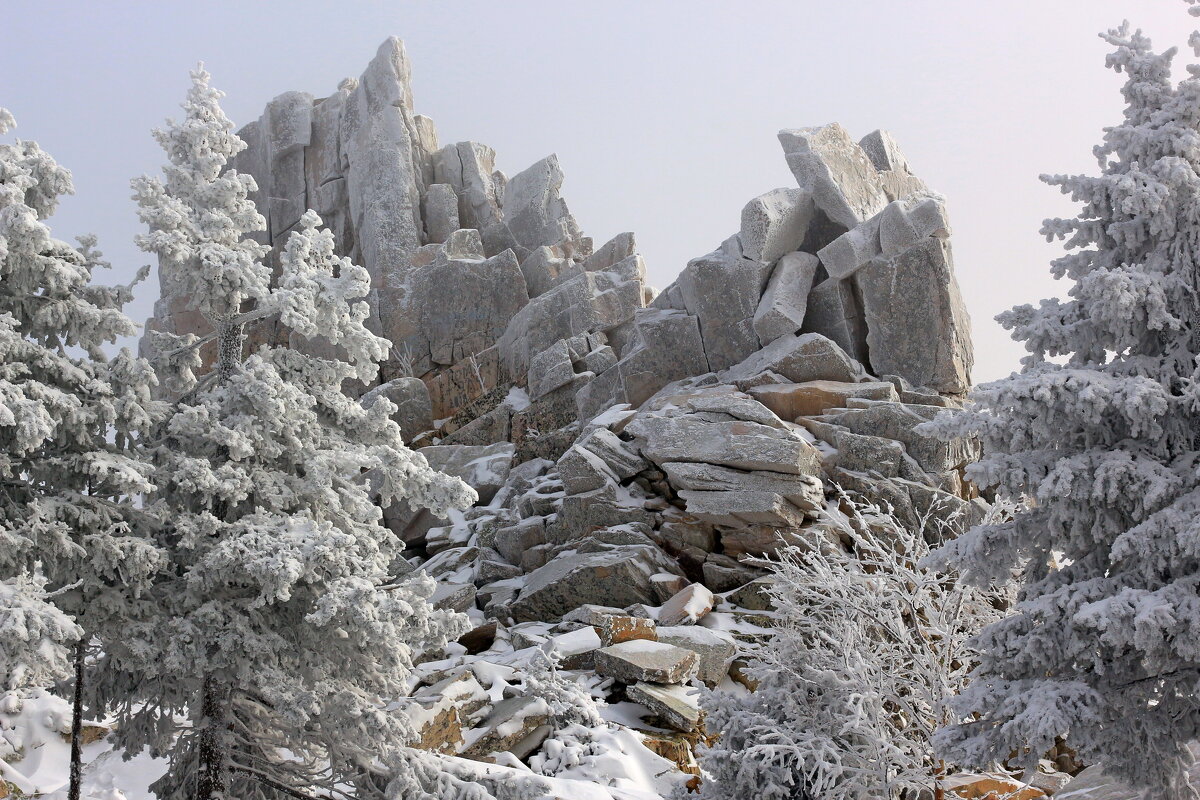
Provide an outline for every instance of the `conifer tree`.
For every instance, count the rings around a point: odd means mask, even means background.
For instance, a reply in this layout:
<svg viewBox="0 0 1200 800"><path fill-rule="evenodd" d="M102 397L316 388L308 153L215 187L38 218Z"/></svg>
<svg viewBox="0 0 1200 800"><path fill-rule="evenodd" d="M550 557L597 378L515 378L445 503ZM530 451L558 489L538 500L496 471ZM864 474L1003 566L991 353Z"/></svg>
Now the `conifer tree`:
<svg viewBox="0 0 1200 800"><path fill-rule="evenodd" d="M440 514L472 504L476 495L462 481L433 471L422 456L404 447L393 404L383 398L365 408L341 390L348 379L371 384L388 343L365 328L369 279L365 270L334 254L334 239L310 210L285 244L277 284L271 287L264 248L245 237L265 224L248 197L256 188L252 177L225 170L228 159L243 149L202 67L193 73L183 119L155 133L168 156L164 181L146 176L133 181L141 217L151 229L138 243L158 256L163 283L186 297L214 328L206 338L159 336L160 363L183 393L156 439L156 509L166 521L162 541L169 553L170 575L155 588L155 609L131 627L127 644L111 659L138 679L119 707L118 731L127 749L170 754L170 769L153 787L160 798L273 798L320 789L337 795L387 784L368 777L389 771L415 733L405 715L387 710L388 699L402 696L415 656L462 633L464 617L430 607L433 582L421 573L393 583L391 567L404 546L383 524L375 493L387 504L402 499ZM299 336L322 343L302 350L265 344L247 354L242 328L248 321L274 316ZM194 374L200 344L218 341L216 362L199 382Z"/></svg>
<svg viewBox="0 0 1200 800"><path fill-rule="evenodd" d="M1189 741L1200 737L1200 597L1200 65L1190 65L1181 83L1171 82L1173 50L1155 52L1146 36L1126 25L1102 35L1114 48L1106 64L1124 75L1125 116L1095 149L1099 174L1043 177L1083 206L1075 219L1049 219L1042 230L1049 240L1063 240L1068 253L1053 262L1053 275L1070 283L1069 298L1015 308L997 318L1029 351L1020 372L978 389L967 412L931 423L943 435L978 435L988 455L969 473L978 483L1032 499L1029 509L1004 523L980 526L946 547L940 556L957 564L967 578L981 584L1015 582L1020 596L1014 614L988 627L977 640L983 658L959 706L960 722L942 735L958 758L981 767L1011 756L1028 767L1062 735L1083 757L1163 800L1195 798L1185 776ZM1190 43L1200 52L1200 33Z"/></svg>
<svg viewBox="0 0 1200 800"><path fill-rule="evenodd" d="M78 248L53 238L45 220L54 212L60 196L73 192L71 175L32 141L0 145L0 584L0 616L4 630L4 685L45 685L72 663L75 688L71 797L78 797L80 732L86 647L119 636L130 609L162 563L161 553L151 542L135 498L152 489L150 464L137 454L132 441L146 432L161 408L150 397L156 379L148 363L123 350L110 360L101 348L137 331L121 309L131 297L130 286L104 287L91 283L93 270L104 263L92 237L82 237ZM0 134L14 124L11 114L0 108ZM74 647L69 659L60 650L66 644Z"/></svg>

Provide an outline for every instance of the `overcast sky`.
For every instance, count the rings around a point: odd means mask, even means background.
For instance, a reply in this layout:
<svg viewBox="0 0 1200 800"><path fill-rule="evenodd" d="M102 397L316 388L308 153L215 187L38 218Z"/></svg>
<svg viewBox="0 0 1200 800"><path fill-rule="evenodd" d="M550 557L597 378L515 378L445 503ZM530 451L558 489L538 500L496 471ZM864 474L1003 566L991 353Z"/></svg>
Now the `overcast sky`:
<svg viewBox="0 0 1200 800"><path fill-rule="evenodd" d="M134 175L157 170L163 158L149 130L177 112L194 62L202 59L226 96L224 110L238 126L258 117L268 99L289 89L329 95L343 77L360 74L386 35L403 38L413 64L416 111L435 120L443 143L472 139L495 147L499 167L510 175L555 151L566 173L565 197L582 227L600 243L620 231L635 230L655 286L666 286L689 259L707 252L737 229L741 206L765 190L794 184L774 135L778 129L840 122L857 138L881 126L896 135L916 173L948 197L958 277L974 323L977 382L1015 370L1022 351L991 318L1004 309L1065 291L1047 273L1056 249L1036 233L1044 216L1072 214L1070 202L1038 181L1038 174L1095 170L1092 147L1121 114L1120 77L1102 67L1108 47L1096 34L1128 17L1162 46L1184 46L1194 22L1180 0L857 0L687 0L352 2L5 2L0 24L0 105L14 112L20 136L37 140L74 173L77 192L51 221L59 238L95 231L118 274L100 274L103 281L126 280L148 259L131 245L138 226L127 182ZM148 281L130 312L139 321L149 315L158 285Z"/></svg>

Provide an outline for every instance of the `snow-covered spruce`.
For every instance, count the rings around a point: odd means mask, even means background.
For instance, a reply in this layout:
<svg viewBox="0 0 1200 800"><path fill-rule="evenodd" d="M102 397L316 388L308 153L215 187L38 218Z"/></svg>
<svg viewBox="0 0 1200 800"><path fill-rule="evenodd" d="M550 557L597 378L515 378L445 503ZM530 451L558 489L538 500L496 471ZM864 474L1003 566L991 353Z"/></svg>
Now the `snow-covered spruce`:
<svg viewBox="0 0 1200 800"><path fill-rule="evenodd" d="M1010 522L982 525L946 547L941 555L979 585L1015 581L1020 590L1016 614L991 625L978 639L983 659L958 707L961 723L945 731L941 741L960 759L980 767L1017 753L1016 761L1032 763L1062 735L1084 757L1161 800L1196 797L1185 778L1186 744L1200 733L1196 688L1200 672L1200 370L1200 65L1188 66L1188 77L1173 86L1170 68L1174 50L1156 54L1147 38L1126 25L1103 35L1115 47L1107 66L1126 74L1124 121L1108 130L1096 151L1100 175L1043 177L1084 206L1076 218L1047 220L1043 233L1065 241L1069 252L1052 263L1054 276L1071 280L1070 299L1018 307L998 318L1029 351L1021 372L978 389L968 412L935 421L928 429L946 436L978 435L988 455L968 473L982 485L1033 498L1030 508ZM1200 50L1200 33L1190 41Z"/></svg>
<svg viewBox="0 0 1200 800"><path fill-rule="evenodd" d="M760 684L753 693L718 690L705 696L706 729L722 733L715 743L699 752L705 777L698 796L704 800L740 800L749 796L766 800L873 800L915 795L936 788L948 769L931 742L935 730L951 718L949 702L965 683L970 661L967 640L997 615L984 593L956 581L951 574L926 568L920 562L929 550L924 533L939 535L946 525L927 512L917 530L908 530L890 512L844 495L838 525L852 541L851 549L826 543L817 548L787 547L771 565L776 575L770 591L780 618L772 641L752 655L749 675Z"/></svg>
<svg viewBox="0 0 1200 800"><path fill-rule="evenodd" d="M130 499L150 489L150 465L130 450L130 441L145 433L161 408L149 396L155 380L149 365L124 350L109 360L100 347L137 331L120 309L131 297L130 286L104 287L92 284L92 271L104 263L92 237L81 237L78 248L53 238L45 221L54 211L60 197L73 191L70 173L31 140L0 145L0 582L0 618L5 631L0 686L40 684L62 677L71 661L61 649L84 636L106 640L121 628L129 606L163 559L146 537L142 517ZM11 114L0 108L0 134L14 124Z"/></svg>
<svg viewBox="0 0 1200 800"><path fill-rule="evenodd" d="M440 514L472 504L475 493L459 480L438 473L404 445L386 398L364 408L341 391L345 380L372 382L388 343L366 331L368 277L363 269L335 256L333 239L314 212L307 212L282 253L278 288L270 288L263 248L245 237L265 224L247 197L256 187L249 177L223 171L228 159L244 147L220 108L206 71L194 71L183 120L155 133L169 158L165 183L149 177L134 181L141 216L151 229L138 243L158 256L164 283L181 283L219 341L217 363L199 384L193 375L202 339L157 337L158 363L183 393L155 440L155 509L165 522L161 538L171 564L140 619L130 621L124 646L109 651L110 663L135 678L117 710L119 739L129 752L170 753L170 768L153 787L160 797L275 798L287 790L368 796L385 781L365 779L366 773L412 774L403 745L415 736L405 715L387 711L386 699L401 696L415 655L442 646L465 628L462 616L430 607L433 582L422 574L392 583L402 543L382 525L377 498L388 504L401 498ZM246 356L242 328L246 321L275 314L296 333L322 344L305 350L265 345Z"/></svg>

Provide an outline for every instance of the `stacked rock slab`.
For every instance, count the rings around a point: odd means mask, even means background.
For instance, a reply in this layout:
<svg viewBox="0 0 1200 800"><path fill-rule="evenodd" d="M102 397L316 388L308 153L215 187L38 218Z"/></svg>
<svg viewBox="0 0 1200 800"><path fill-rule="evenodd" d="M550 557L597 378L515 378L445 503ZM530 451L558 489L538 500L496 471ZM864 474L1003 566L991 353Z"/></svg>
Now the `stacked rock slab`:
<svg viewBox="0 0 1200 800"><path fill-rule="evenodd" d="M784 546L841 547L845 532L837 486L889 507L908 525L934 519L929 536L949 535L984 509L961 470L978 455L974 443L930 441L918 428L969 389L972 358L969 324L954 275L945 201L915 177L892 137L878 130L857 142L838 124L780 132L779 139L798 186L768 191L746 203L734 234L684 266L676 281L658 294L646 284L646 267L630 232L595 248L566 207L561 166L553 154L508 179L488 146L472 142L440 144L432 121L414 113L408 62L401 42L388 39L359 79L347 79L326 99L290 91L269 102L262 116L239 131L249 145L232 166L255 177L273 259L306 208L314 208L334 232L338 251L369 270L371 325L393 345L377 386L349 388L370 404L383 395L395 402L404 438L436 467L460 476L479 490L479 505L443 520L400 504L383 510L386 524L410 546L411 559L396 570L423 569L439 582L435 602L488 620L497 639L549 625L571 664L590 669L600 639L576 634L580 608L658 619L664 645L614 643L620 652L597 655L602 669L621 670L631 656L680 655L666 646L697 651L703 682L721 681L732 659L729 643L706 632L677 630L717 607L762 618L764 572L753 561ZM681 726L679 684L694 668L661 679L628 673L629 694ZM178 333L205 333L188 297L163 296L148 327ZM250 331L250 342L310 347L270 319Z"/></svg>

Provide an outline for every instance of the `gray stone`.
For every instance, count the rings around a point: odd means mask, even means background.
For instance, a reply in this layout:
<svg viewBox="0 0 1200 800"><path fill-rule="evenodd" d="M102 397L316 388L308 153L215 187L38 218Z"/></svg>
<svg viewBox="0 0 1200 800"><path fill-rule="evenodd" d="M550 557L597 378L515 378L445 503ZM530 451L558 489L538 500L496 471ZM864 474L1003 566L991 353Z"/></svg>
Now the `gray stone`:
<svg viewBox="0 0 1200 800"><path fill-rule="evenodd" d="M270 178L267 185L259 188L267 196L268 216L272 240L281 236L296 224L306 209L306 185L304 151L311 141L313 122L313 97L305 92L285 92L268 103L262 119L262 130Z"/></svg>
<svg viewBox="0 0 1200 800"><path fill-rule="evenodd" d="M681 492L680 496L686 499L690 496L682 494L684 490L708 494L748 492L780 495L802 511L812 511L823 507L824 503L820 466L815 448L813 448L813 459L809 464L810 472L803 475L786 475L779 472L762 471L744 472L708 463L666 462L661 465L672 487ZM692 509L689 503L689 512L701 517L706 518Z"/></svg>
<svg viewBox="0 0 1200 800"><path fill-rule="evenodd" d="M726 466L744 470L761 470L793 474L813 474L818 456L811 444L792 432L745 421L706 421L693 415L671 418L651 416L637 417L625 429L638 438L642 455L657 464L676 461L692 461Z"/></svg>
<svg viewBox="0 0 1200 800"><path fill-rule="evenodd" d="M371 275L375 286L395 287L403 283L411 255L422 245L422 228L419 205L421 177L415 167L419 148L412 108L410 67L402 41L391 36L381 47L358 83L345 99L340 128L340 140L347 165L346 182L351 214L363 265Z"/></svg>
<svg viewBox="0 0 1200 800"><path fill-rule="evenodd" d="M667 644L648 640L632 640L600 649L595 652L595 666L597 673L627 684L634 684L640 681L661 684L676 684L685 682L695 676L698 666L699 658L693 651Z"/></svg>
<svg viewBox="0 0 1200 800"><path fill-rule="evenodd" d="M593 428L578 439L577 446L586 450L598 457L620 481L632 476L646 468L648 464L612 431L606 428Z"/></svg>
<svg viewBox="0 0 1200 800"><path fill-rule="evenodd" d="M970 321L954 275L949 241L929 238L899 254L874 260L857 272L855 278L862 290L871 365L877 373L901 375L916 385L929 387L943 393L962 394L969 388L973 354L970 336Z"/></svg>
<svg viewBox="0 0 1200 800"><path fill-rule="evenodd" d="M511 564L521 564L525 552L535 547L546 543L545 520L541 517L530 517L521 520L514 525L496 529L492 535L495 549Z"/></svg>
<svg viewBox="0 0 1200 800"><path fill-rule="evenodd" d="M712 524L734 527L741 527L748 524L786 527L802 525L805 518L804 512L778 493L740 489L732 491L710 491L680 490L677 495L686 502L687 513Z"/></svg>
<svg viewBox="0 0 1200 800"><path fill-rule="evenodd" d="M839 124L833 123L825 126L780 131L779 136L789 166L800 186L812 192L815 204L832 220L850 229L881 211L887 200L875 167L864 151Z"/></svg>
<svg viewBox="0 0 1200 800"><path fill-rule="evenodd" d="M873 436L866 436L844 430L837 432L836 441L837 453L836 464L843 469L860 472L874 472L886 477L899 477L906 457L904 445L894 440Z"/></svg>
<svg viewBox="0 0 1200 800"><path fill-rule="evenodd" d="M607 270L637 252L635 236L632 232L625 232L619 234L596 250L593 254L587 257L582 264L583 270L591 272Z"/></svg>
<svg viewBox="0 0 1200 800"><path fill-rule="evenodd" d="M458 198L450 184L433 184L428 189L425 198L425 208L424 219L428 242L437 243L445 242L449 235L460 228L460 222L458 210Z"/></svg>
<svg viewBox="0 0 1200 800"><path fill-rule="evenodd" d="M615 404L628 403L636 408L670 382L710 371L709 363L704 349L697 318L681 310L638 309L634 318L637 339L616 366L594 379L577 393L576 399L581 419L589 419Z"/></svg>
<svg viewBox="0 0 1200 800"><path fill-rule="evenodd" d="M766 285L770 265L742 257L740 245L735 237L724 243L720 249L689 262L677 280L686 310L698 319L700 332L710 369L723 369L742 360L759 348L760 343L753 327L753 320L759 300Z"/></svg>
<svg viewBox="0 0 1200 800"><path fill-rule="evenodd" d="M775 579L771 577L762 577L754 580L731 593L727 599L732 604L752 611L769 611L775 608L771 592Z"/></svg>
<svg viewBox="0 0 1200 800"><path fill-rule="evenodd" d="M625 545L596 552L561 555L535 570L526 577L526 585L512 607L513 617L519 621L554 620L584 604L621 607L640 602L653 602L654 594L649 576L664 571L677 571L677 566L655 547L640 545Z"/></svg>
<svg viewBox="0 0 1200 800"><path fill-rule="evenodd" d="M803 189L776 189L750 201L743 209L741 216L741 237L743 256L749 259L772 264L785 254L799 249L804 242L814 211L812 195Z"/></svg>
<svg viewBox="0 0 1200 800"><path fill-rule="evenodd" d="M529 365L528 379L529 395L533 401L573 381L575 377L571 356L565 340L560 340L531 359Z"/></svg>
<svg viewBox="0 0 1200 800"><path fill-rule="evenodd" d="M889 132L877 129L864 137L859 144L874 166L879 172L898 170L910 171L909 165L895 140Z"/></svg>
<svg viewBox="0 0 1200 800"><path fill-rule="evenodd" d="M699 726L702 715L698 703L698 692L682 686L665 686L639 681L627 688L626 695L629 700L645 707L661 722L667 726L684 733L694 732Z"/></svg>
<svg viewBox="0 0 1200 800"><path fill-rule="evenodd" d="M581 623L588 626L595 627L601 626L606 618L612 616L625 616L624 610L619 608L592 604L583 604L564 615L562 621Z"/></svg>
<svg viewBox="0 0 1200 800"><path fill-rule="evenodd" d="M696 380L680 382L663 390L643 406L643 412L658 412L660 416L673 417L692 412L700 412L705 420L714 421L721 418L715 414L783 430L787 425L766 407L735 387L723 384L709 385L716 382L714 376L702 376Z"/></svg>
<svg viewBox="0 0 1200 800"><path fill-rule="evenodd" d="M868 358L866 321L863 316L862 305L853 281L827 279L813 287L809 295L802 333L816 333L827 337L858 362L865 364Z"/></svg>
<svg viewBox="0 0 1200 800"><path fill-rule="evenodd" d="M550 155L507 180L501 205L503 232L522 260L539 247L578 240L582 234L560 193L564 176L556 155Z"/></svg>
<svg viewBox="0 0 1200 800"><path fill-rule="evenodd" d="M642 282L608 271L583 273L560 284L533 299L512 317L499 340L499 347L504 364L511 375L522 375L528 371L530 358L552 346L556 341L569 339L580 334L609 331L631 321L635 311L643 305Z"/></svg>
<svg viewBox="0 0 1200 800"><path fill-rule="evenodd" d="M593 491L563 497L555 524L547 529L550 540L556 543L565 543L581 538L597 530L627 523L636 522L653 525L654 513L644 510L642 500L633 497L627 488L607 482L602 488Z"/></svg>
<svg viewBox="0 0 1200 800"><path fill-rule="evenodd" d="M474 583L463 583L451 582L449 583L439 583L434 593L430 598L430 603L436 608L462 613L475 606L477 588Z"/></svg>
<svg viewBox="0 0 1200 800"><path fill-rule="evenodd" d="M656 601L664 603L689 585L687 578L682 576L669 573L658 573L651 576L651 584L654 589Z"/></svg>
<svg viewBox="0 0 1200 800"><path fill-rule="evenodd" d="M664 603L658 614L658 623L666 626L693 625L710 612L716 603L716 599L710 590L701 584L693 583L676 593Z"/></svg>
<svg viewBox="0 0 1200 800"><path fill-rule="evenodd" d="M474 142L460 142L441 149L433 159L435 182L451 184L459 199L459 217L462 227L482 230L500 221L500 197L503 191L503 184L497 182L497 178L503 176L495 172L495 152L490 147Z"/></svg>
<svg viewBox="0 0 1200 800"><path fill-rule="evenodd" d="M469 252L480 248L476 232L455 231L445 244L429 246L435 255L430 261L411 268L402 286L381 289L380 304L390 309L383 321L383 332L393 343L396 350L410 352L416 374L422 374L436 364L447 365L456 364L486 350L498 341L513 318L528 302L524 279L513 253L505 252L485 260L479 252Z"/></svg>
<svg viewBox="0 0 1200 800"><path fill-rule="evenodd" d="M802 329L807 307L808 297L820 262L815 256L805 253L795 252L784 255L776 265L753 318L753 327L760 342L765 345L784 335L796 333Z"/></svg>
<svg viewBox="0 0 1200 800"><path fill-rule="evenodd" d="M818 252L820 260L830 277L839 280L847 278L875 258L898 254L929 237L945 239L951 234L947 211L939 198L916 198L891 202L878 214L837 238Z"/></svg>
<svg viewBox="0 0 1200 800"><path fill-rule="evenodd" d="M536 297L584 271L579 263L567 257L561 248L552 246L543 246L536 249L521 262L521 269L525 277L529 297Z"/></svg>
<svg viewBox="0 0 1200 800"><path fill-rule="evenodd" d="M617 477L599 457L578 443L567 450L559 459L557 463L561 479L568 495L576 495L600 489L608 483L616 483Z"/></svg>
<svg viewBox="0 0 1200 800"><path fill-rule="evenodd" d="M484 446L448 445L426 447L418 450L435 470L459 477L479 493L481 503L487 504L505 482L512 464L515 446L507 442L501 442Z"/></svg>
<svg viewBox="0 0 1200 800"><path fill-rule="evenodd" d="M802 552L811 552L815 548L824 551L837 552L829 548L842 546L840 538L830 525L823 522L810 524L806 522L803 526L783 526L763 524L750 524L735 528L728 528L722 531L721 540L723 553L736 559L744 555L756 558L766 556L777 557L781 549L788 547L795 548Z"/></svg>
<svg viewBox="0 0 1200 800"><path fill-rule="evenodd" d="M873 258L881 254L880 234L879 229L881 218L886 211L886 206L883 211L849 230L818 251L818 256L830 278L840 280L848 277Z"/></svg>
<svg viewBox="0 0 1200 800"><path fill-rule="evenodd" d="M860 140L860 145L879 172L879 178L883 189L889 200L896 200L918 194L927 193L928 188L923 181L913 175L907 160L892 136L886 131L876 130Z"/></svg>
<svg viewBox="0 0 1200 800"><path fill-rule="evenodd" d="M400 426L404 441L409 444L420 434L433 430L432 410L429 392L425 383L418 378L406 377L391 380L369 391L359 399L364 408L368 408L381 397L385 397L397 406L397 410L390 416Z"/></svg>
<svg viewBox="0 0 1200 800"><path fill-rule="evenodd" d="M906 452L927 472L934 474L962 467L979 457L978 445L971 440L957 439L946 442L918 432L915 427L932 419L942 410L934 406L881 403L866 408L842 411L830 420L860 435L881 437L902 443Z"/></svg>
<svg viewBox="0 0 1200 800"><path fill-rule="evenodd" d="M705 585L717 592L729 591L740 587L761 576L762 572L739 562L731 557L710 552L702 568Z"/></svg>
<svg viewBox="0 0 1200 800"><path fill-rule="evenodd" d="M719 375L723 381L737 381L752 378L769 370L795 383L817 380L830 380L846 382L855 382L863 375L862 366L852 359L829 338L815 333L782 336Z"/></svg>
<svg viewBox="0 0 1200 800"><path fill-rule="evenodd" d="M715 686L728 675L730 666L737 652L736 644L728 635L695 625L675 627L659 627L657 633L660 641L690 650L696 653L699 658L697 677L708 686Z"/></svg>

